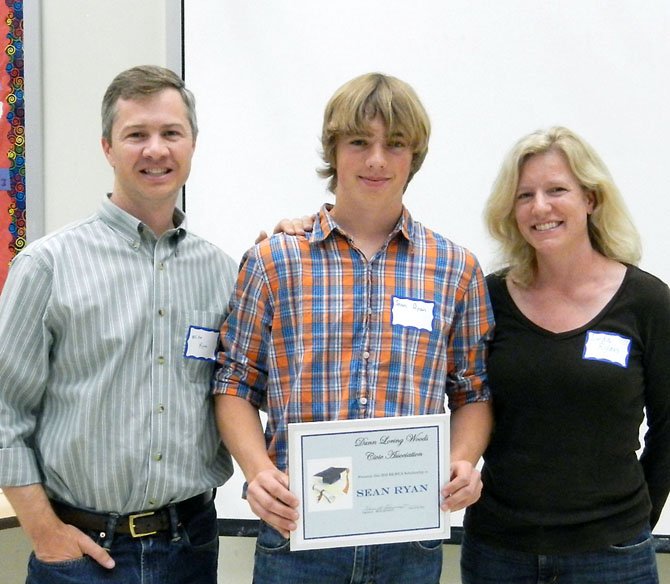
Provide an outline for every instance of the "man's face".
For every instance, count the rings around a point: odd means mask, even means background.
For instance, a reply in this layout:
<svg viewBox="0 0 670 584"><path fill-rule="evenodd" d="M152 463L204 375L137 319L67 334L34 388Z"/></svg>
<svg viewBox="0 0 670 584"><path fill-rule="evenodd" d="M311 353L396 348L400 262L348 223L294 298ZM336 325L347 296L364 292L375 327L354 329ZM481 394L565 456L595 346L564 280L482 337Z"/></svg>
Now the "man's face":
<svg viewBox="0 0 670 584"><path fill-rule="evenodd" d="M337 185L336 190L337 206L346 201L363 204L378 203L385 205L401 203L405 187L407 183L413 157L413 153L406 136L398 135L388 136L386 125L379 116L370 121L367 134L357 136L343 136L338 139L336 150Z"/></svg>
<svg viewBox="0 0 670 584"><path fill-rule="evenodd" d="M195 145L184 102L176 89L169 88L145 98L128 100L119 99L116 105L116 114L111 133L111 143L102 138L103 150L115 173L115 180L112 201L131 214L141 217L143 213L165 207L173 207L180 190L188 177Z"/></svg>

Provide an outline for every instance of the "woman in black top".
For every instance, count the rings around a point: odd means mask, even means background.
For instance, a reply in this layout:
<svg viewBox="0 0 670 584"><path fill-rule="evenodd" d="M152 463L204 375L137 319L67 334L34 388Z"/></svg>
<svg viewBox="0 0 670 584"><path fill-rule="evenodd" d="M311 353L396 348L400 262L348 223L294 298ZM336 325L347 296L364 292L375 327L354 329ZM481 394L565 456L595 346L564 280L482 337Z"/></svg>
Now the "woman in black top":
<svg viewBox="0 0 670 584"><path fill-rule="evenodd" d="M487 278L496 320L496 332L490 348L489 379L493 395L496 426L484 459L482 499L466 512L461 568L464 584L565 582L646 584L658 582L651 530L659 517L670 488L670 291L662 281L634 266L640 258L640 240L607 169L592 148L570 130L558 127L523 137L506 157L485 210L489 230L500 243L507 268ZM646 409L648 427L643 452L638 461L639 430Z"/></svg>

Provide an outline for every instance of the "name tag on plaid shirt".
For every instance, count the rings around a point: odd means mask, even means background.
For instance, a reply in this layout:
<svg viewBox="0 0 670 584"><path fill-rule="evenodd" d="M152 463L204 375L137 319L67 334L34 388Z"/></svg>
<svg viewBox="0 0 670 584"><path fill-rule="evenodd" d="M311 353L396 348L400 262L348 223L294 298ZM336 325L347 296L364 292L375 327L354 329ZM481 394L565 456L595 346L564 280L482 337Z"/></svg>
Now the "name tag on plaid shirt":
<svg viewBox="0 0 670 584"><path fill-rule="evenodd" d="M405 298L392 296L392 310L391 321L392 325L396 325L426 330L432 333L434 302L424 301L419 299Z"/></svg>

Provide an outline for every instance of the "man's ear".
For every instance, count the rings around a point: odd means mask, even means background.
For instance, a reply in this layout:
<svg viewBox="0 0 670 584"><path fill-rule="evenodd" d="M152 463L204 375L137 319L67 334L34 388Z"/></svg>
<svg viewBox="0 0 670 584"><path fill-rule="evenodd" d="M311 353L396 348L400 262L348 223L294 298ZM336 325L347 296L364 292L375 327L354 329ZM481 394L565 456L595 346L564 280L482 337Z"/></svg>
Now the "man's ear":
<svg viewBox="0 0 670 584"><path fill-rule="evenodd" d="M104 154L111 166L113 167L115 166L114 159L113 155L111 151L111 144L106 138L102 137L101 140L101 146Z"/></svg>

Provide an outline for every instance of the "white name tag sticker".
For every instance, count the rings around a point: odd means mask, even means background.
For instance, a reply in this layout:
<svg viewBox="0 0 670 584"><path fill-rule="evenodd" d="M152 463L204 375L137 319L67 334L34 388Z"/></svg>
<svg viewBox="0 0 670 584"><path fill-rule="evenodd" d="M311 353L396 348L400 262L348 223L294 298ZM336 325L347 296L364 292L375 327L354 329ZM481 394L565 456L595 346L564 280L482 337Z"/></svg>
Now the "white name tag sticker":
<svg viewBox="0 0 670 584"><path fill-rule="evenodd" d="M392 296L392 316L391 321L392 325L396 325L432 331L432 327L434 306L434 302L425 301L417 299L405 298Z"/></svg>
<svg viewBox="0 0 670 584"><path fill-rule="evenodd" d="M587 331L583 355L583 359L608 362L623 367L627 367L630 353L631 339L614 333L597 331Z"/></svg>
<svg viewBox="0 0 670 584"><path fill-rule="evenodd" d="M190 326L187 335L184 353L184 357L194 359L198 359L210 361L216 360L216 352L219 336L219 331L212 329L194 326Z"/></svg>

